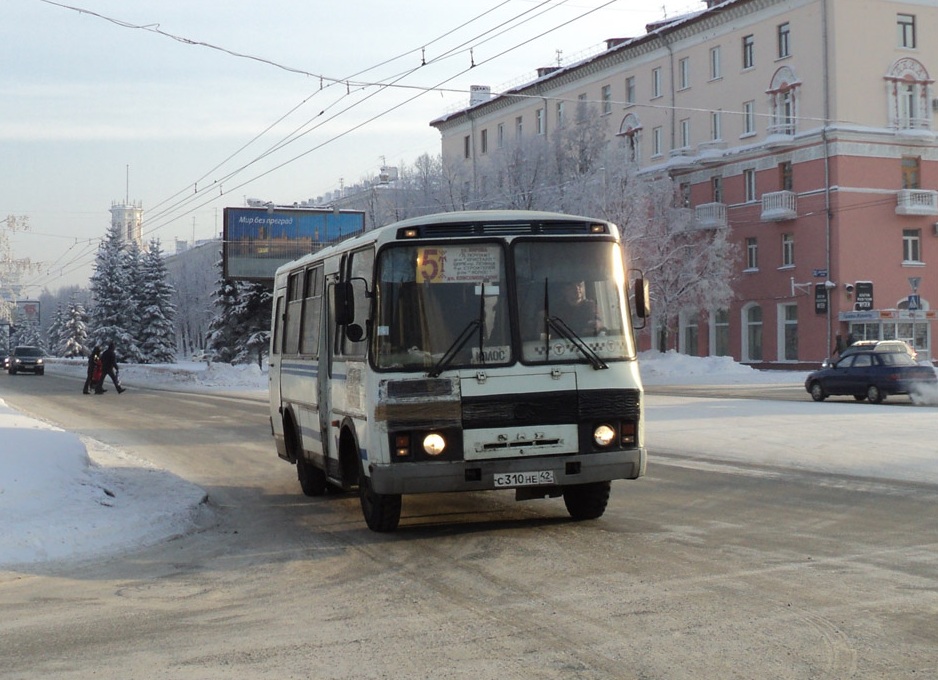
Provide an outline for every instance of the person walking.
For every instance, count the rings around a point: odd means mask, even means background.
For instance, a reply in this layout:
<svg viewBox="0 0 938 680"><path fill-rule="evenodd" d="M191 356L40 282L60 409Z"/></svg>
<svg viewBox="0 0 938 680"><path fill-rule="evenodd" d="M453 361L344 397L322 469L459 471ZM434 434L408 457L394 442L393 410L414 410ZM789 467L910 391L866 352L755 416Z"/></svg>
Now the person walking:
<svg viewBox="0 0 938 680"><path fill-rule="evenodd" d="M90 388L97 385L101 378L101 367L100 350L99 346L94 346L89 356L86 380L83 387L83 394L90 394Z"/></svg>
<svg viewBox="0 0 938 680"><path fill-rule="evenodd" d="M101 355L102 377L96 388L95 393L98 394L104 393L103 385L105 377L110 377L118 393L121 393L126 390L120 384L114 343L110 342L107 348Z"/></svg>

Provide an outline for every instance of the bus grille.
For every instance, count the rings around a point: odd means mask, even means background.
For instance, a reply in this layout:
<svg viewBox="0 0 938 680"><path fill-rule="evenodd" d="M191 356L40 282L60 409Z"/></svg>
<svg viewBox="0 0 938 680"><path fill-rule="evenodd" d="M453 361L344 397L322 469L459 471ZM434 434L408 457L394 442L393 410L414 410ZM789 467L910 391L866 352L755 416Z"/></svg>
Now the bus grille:
<svg viewBox="0 0 938 680"><path fill-rule="evenodd" d="M638 419L640 404L638 390L595 390L580 392L572 391L491 396L464 398L462 404L462 425L464 429L497 428L496 427L568 424L601 418L623 419L628 418Z"/></svg>

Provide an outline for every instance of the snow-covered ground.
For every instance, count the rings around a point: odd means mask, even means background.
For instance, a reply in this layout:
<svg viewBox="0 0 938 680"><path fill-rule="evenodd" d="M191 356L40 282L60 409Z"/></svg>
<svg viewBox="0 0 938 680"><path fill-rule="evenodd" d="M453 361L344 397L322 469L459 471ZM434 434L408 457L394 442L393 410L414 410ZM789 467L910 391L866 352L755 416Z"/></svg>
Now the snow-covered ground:
<svg viewBox="0 0 938 680"><path fill-rule="evenodd" d="M91 439L81 438L12 410L0 400L0 566L93 557L146 545L189 531L205 497L204 490L168 472ZM880 406L838 399L816 404L805 395L805 402L648 396L646 434L651 455L650 466L663 463L708 467L734 461L877 478L938 484L938 419L934 405L908 406L908 397L895 397ZM803 384L805 372L757 371L724 358L696 358L675 354L646 353L641 357L643 379L647 385ZM129 386L160 386L197 391L245 391L264 394L268 377L256 366L182 363L169 366L121 366L122 380ZM47 372L84 375L84 366L51 363ZM653 458L655 453L693 456L692 462ZM938 405L938 393L927 401Z"/></svg>

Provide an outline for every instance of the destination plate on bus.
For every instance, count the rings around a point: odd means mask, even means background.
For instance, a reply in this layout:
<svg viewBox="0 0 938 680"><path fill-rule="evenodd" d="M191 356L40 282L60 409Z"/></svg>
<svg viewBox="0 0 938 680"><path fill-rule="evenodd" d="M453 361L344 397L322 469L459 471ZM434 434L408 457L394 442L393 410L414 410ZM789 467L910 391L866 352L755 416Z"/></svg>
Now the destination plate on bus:
<svg viewBox="0 0 938 680"><path fill-rule="evenodd" d="M494 475L494 484L495 488L510 488L526 486L551 485L554 484L554 474L552 470L536 471L513 473L503 473Z"/></svg>

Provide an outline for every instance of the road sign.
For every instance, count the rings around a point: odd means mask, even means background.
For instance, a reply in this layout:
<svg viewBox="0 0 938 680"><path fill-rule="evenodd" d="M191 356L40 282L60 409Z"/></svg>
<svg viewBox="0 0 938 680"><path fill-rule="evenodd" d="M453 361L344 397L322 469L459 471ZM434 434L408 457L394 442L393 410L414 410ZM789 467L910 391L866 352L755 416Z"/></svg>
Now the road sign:
<svg viewBox="0 0 938 680"><path fill-rule="evenodd" d="M908 295L908 310L913 311L921 309L920 295L916 294Z"/></svg>
<svg viewBox="0 0 938 680"><path fill-rule="evenodd" d="M921 282L921 277L908 277L908 281L910 286L914 292L916 292Z"/></svg>
<svg viewBox="0 0 938 680"><path fill-rule="evenodd" d="M817 268L813 270L813 276L817 278L828 278L828 269L821 269Z"/></svg>

